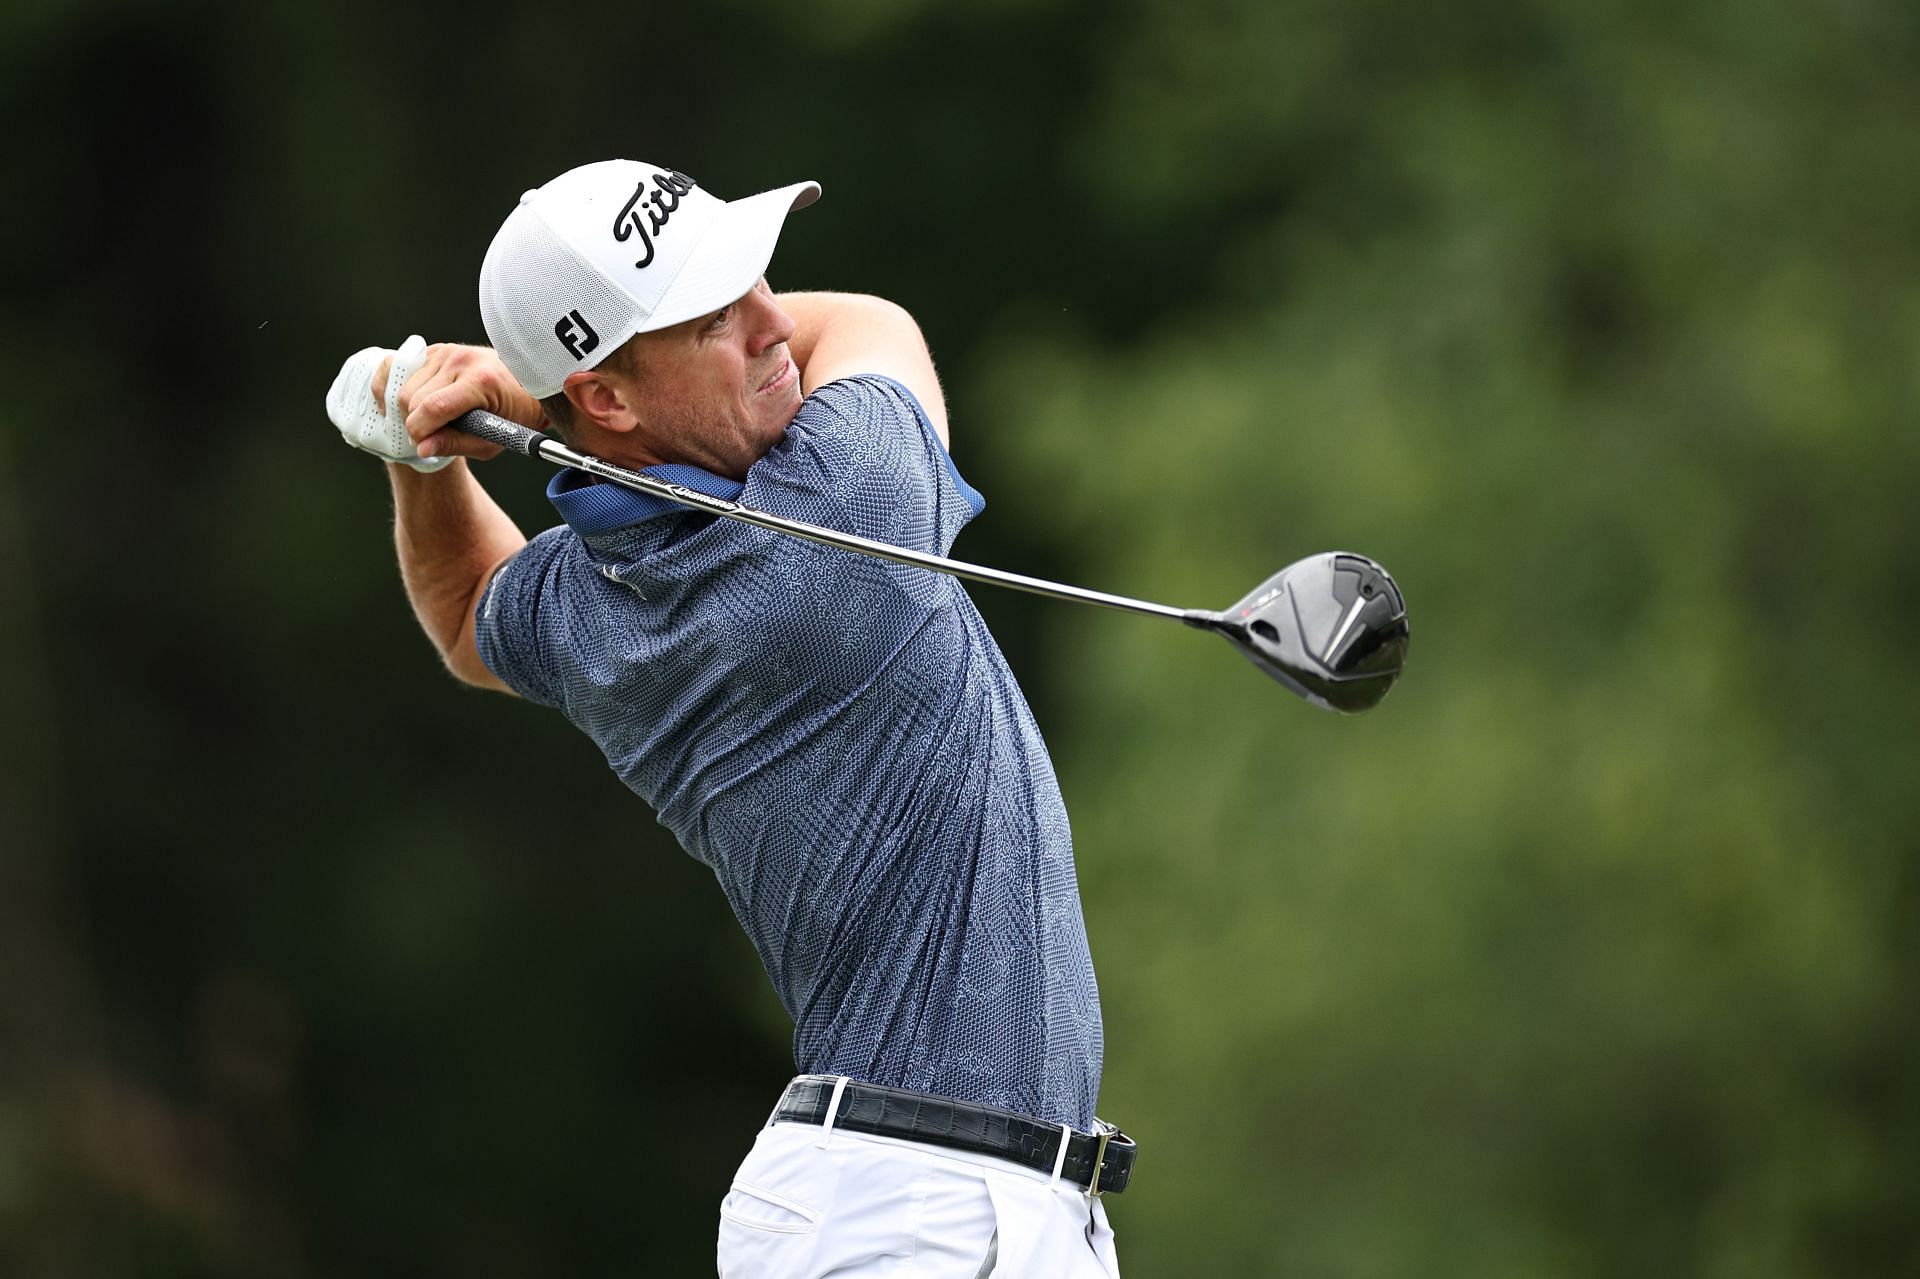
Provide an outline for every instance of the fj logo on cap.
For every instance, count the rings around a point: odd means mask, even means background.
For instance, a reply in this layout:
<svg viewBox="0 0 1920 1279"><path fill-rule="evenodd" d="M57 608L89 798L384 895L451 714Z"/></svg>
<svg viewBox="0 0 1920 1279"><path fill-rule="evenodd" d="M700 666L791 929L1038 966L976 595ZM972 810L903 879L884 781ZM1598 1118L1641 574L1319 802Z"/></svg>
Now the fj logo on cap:
<svg viewBox="0 0 1920 1279"><path fill-rule="evenodd" d="M579 310L573 310L555 324L553 332L571 356L577 359L583 357L597 348L600 339Z"/></svg>
<svg viewBox="0 0 1920 1279"><path fill-rule="evenodd" d="M677 171L670 171L641 181L633 194L616 215L612 231L615 240L624 243L637 233L641 241L644 255L634 264L636 269L644 269L655 259L653 236L659 234L684 197L697 186L695 180ZM648 191L649 180L656 189Z"/></svg>

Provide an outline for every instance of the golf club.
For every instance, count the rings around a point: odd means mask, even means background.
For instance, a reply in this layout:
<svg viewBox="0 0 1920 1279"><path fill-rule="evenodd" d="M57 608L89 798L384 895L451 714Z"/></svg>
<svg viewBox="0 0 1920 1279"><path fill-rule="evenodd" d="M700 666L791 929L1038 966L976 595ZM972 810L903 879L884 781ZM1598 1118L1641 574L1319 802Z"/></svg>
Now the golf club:
<svg viewBox="0 0 1920 1279"><path fill-rule="evenodd" d="M1312 705L1349 715L1370 709L1385 696L1401 672L1410 637L1401 590L1384 568L1364 556L1337 551L1311 556L1282 569L1226 611L1183 609L1048 581L921 552L761 512L577 452L553 437L476 409L450 423L456 429L513 451L586 472L677 504L845 550L966 579L1061 599L1172 619L1222 635L1261 670Z"/></svg>

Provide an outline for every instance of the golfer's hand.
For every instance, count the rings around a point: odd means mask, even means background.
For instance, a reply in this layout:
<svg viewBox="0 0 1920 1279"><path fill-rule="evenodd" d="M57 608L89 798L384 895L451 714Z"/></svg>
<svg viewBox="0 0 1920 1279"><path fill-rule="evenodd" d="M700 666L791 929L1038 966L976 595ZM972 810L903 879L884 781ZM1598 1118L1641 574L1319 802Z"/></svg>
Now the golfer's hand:
<svg viewBox="0 0 1920 1279"><path fill-rule="evenodd" d="M423 458L416 450L398 410L389 412L378 396L374 379L376 370L383 385L390 367L399 370L403 381L424 363L427 348L424 340L417 335L410 337L397 351L369 346L346 359L325 397L328 416L349 445L393 463L404 464L422 472L436 471L449 464L452 458Z"/></svg>
<svg viewBox="0 0 1920 1279"><path fill-rule="evenodd" d="M546 423L540 405L517 382L493 349L453 344L427 345L424 362L405 380L398 393L398 410L404 417L405 430L420 457L438 460L462 456L480 460L496 456L502 448L459 431L444 429L448 423L472 409L484 409L518 423L538 429ZM373 396L384 408L386 387L392 357L373 370Z"/></svg>

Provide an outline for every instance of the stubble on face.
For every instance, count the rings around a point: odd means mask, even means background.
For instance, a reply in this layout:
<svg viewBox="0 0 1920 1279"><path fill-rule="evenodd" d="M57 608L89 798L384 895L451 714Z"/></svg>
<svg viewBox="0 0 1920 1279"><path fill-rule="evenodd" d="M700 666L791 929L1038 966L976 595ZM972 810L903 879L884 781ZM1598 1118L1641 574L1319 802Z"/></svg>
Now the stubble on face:
<svg viewBox="0 0 1920 1279"><path fill-rule="evenodd" d="M724 309L642 337L635 364L640 445L663 461L687 462L741 480L749 466L779 441L803 402L799 374L786 345L793 327L763 281L755 289Z"/></svg>

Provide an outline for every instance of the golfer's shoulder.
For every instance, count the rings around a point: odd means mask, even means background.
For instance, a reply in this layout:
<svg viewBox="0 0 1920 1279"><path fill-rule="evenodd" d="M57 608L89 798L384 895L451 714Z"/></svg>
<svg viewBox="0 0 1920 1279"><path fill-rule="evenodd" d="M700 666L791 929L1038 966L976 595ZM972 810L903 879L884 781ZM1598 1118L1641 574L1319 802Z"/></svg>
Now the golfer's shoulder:
<svg viewBox="0 0 1920 1279"><path fill-rule="evenodd" d="M749 503L757 486L775 484L828 492L883 477L923 477L935 473L942 452L913 393L896 380L879 373L852 373L816 388L806 398L784 436L749 472Z"/></svg>
<svg viewBox="0 0 1920 1279"><path fill-rule="evenodd" d="M878 372L849 373L816 388L806 397L793 425L801 432L821 433L850 432L857 436L890 431L919 435L933 430L929 414L919 398L906 384L887 374Z"/></svg>
<svg viewBox="0 0 1920 1279"><path fill-rule="evenodd" d="M548 572L585 562L587 558L581 536L567 524L561 522L534 535L509 562L540 572Z"/></svg>
<svg viewBox="0 0 1920 1279"><path fill-rule="evenodd" d="M545 599L574 592L592 569L579 535L562 523L537 534L497 568L482 597L480 611L483 622L501 614L500 603L512 599L520 606L505 610L509 616L522 616Z"/></svg>

